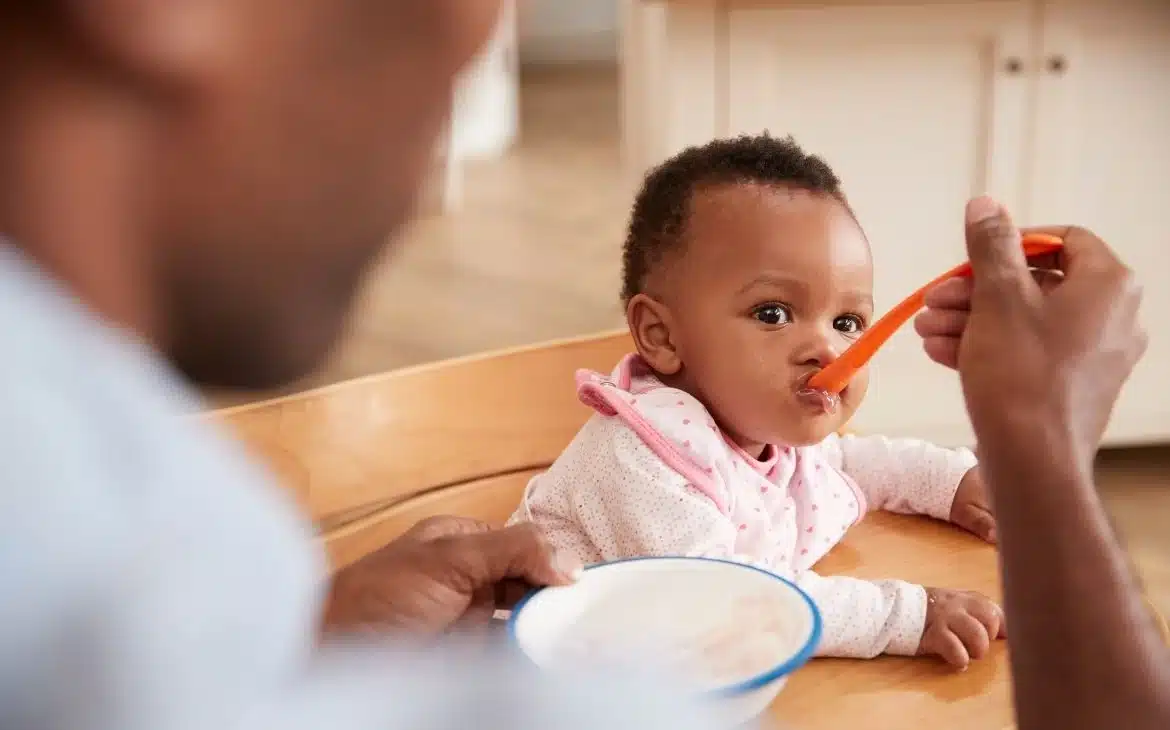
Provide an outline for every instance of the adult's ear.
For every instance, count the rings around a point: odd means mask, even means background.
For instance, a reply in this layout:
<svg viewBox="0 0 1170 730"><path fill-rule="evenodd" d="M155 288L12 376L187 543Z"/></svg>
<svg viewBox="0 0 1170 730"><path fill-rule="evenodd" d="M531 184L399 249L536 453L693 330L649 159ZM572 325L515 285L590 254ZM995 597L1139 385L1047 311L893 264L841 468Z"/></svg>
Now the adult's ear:
<svg viewBox="0 0 1170 730"><path fill-rule="evenodd" d="M644 293L640 293L631 298L627 306L627 322L637 350L642 357L657 373L668 376L676 374L682 369L682 361L675 345L672 335L672 319L668 306Z"/></svg>
<svg viewBox="0 0 1170 730"><path fill-rule="evenodd" d="M242 22L246 14L259 12L266 3L221 0L44 0L56 6L50 22L60 26L61 37L74 45L88 63L97 64L96 71L110 71L135 81L166 85L197 85L200 79L229 68L250 41L240 32L241 28L263 26L258 18L250 24ZM270 12L283 12L277 3L268 3ZM255 48L254 53L264 53L263 49Z"/></svg>

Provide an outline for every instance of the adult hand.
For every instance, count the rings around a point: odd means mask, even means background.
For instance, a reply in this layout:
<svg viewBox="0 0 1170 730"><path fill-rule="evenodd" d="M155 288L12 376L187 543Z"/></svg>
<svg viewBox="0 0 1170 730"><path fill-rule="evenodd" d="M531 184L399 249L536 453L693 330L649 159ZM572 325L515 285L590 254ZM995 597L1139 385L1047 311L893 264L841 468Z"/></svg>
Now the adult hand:
<svg viewBox="0 0 1170 730"><path fill-rule="evenodd" d="M496 530L479 521L453 517L439 517L424 521L395 541L337 573L325 618L328 629L347 631L371 630L433 635L455 628L487 624L496 609L509 607L532 586L561 585L574 582L581 568L576 562L556 553L540 531L529 523Z"/></svg>
<svg viewBox="0 0 1170 730"><path fill-rule="evenodd" d="M975 467L968 471L960 482L953 499L949 517L949 521L989 543L997 543L996 523L988 493L979 468Z"/></svg>
<svg viewBox="0 0 1170 730"><path fill-rule="evenodd" d="M929 357L959 371L968 408L982 452L1063 447L1079 468L1089 468L1121 387L1144 352L1147 338L1137 319L1142 292L1133 275L1098 236L1077 227L1060 227L1026 230L1057 235L1065 241L1062 251L1032 265L1063 272L1042 285L1034 278L1021 249L1021 235L1002 206L985 197L968 204L966 238L974 278L948 281L927 294L927 310L915 320Z"/></svg>

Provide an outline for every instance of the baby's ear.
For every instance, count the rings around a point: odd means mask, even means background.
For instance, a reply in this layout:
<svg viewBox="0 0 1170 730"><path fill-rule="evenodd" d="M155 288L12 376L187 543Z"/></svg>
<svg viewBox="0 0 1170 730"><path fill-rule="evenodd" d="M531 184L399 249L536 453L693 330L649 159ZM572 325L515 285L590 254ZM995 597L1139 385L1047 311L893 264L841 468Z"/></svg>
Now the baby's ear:
<svg viewBox="0 0 1170 730"><path fill-rule="evenodd" d="M674 375L681 369L682 363L672 337L672 323L670 311L666 305L644 293L640 293L631 298L627 306L627 322L638 352L654 371L662 375Z"/></svg>

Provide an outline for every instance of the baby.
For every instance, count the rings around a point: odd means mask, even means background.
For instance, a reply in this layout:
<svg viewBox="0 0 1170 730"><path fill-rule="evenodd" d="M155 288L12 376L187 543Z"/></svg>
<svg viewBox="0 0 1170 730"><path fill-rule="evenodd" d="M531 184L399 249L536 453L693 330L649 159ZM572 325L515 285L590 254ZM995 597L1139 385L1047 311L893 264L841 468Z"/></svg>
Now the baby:
<svg viewBox="0 0 1170 730"><path fill-rule="evenodd" d="M946 450L921 441L837 435L866 395L867 376L860 373L842 393L840 407L828 413L820 399L800 395L810 376L832 361L864 331L873 318L871 250L831 168L790 141L764 135L715 142L685 150L650 173L636 199L624 251L624 292L628 324L637 348L609 375L581 372L576 380L580 399L597 411L549 471L532 480L513 519L538 522L555 545L587 563L638 556L706 556L750 563L794 581L812 596L824 616L821 655L868 658L881 654L934 654L961 668L988 651L990 642L1004 634L1000 607L979 594L918 586L900 581L821 576L810 570L868 510L881 509L947 519L991 542L996 536L974 456L969 450Z"/></svg>

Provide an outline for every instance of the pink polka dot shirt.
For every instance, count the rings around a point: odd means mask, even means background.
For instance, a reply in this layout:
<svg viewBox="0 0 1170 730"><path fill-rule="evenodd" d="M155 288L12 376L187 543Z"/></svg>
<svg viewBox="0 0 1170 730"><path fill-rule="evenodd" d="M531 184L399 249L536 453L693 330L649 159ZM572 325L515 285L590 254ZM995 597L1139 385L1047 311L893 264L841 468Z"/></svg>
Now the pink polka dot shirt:
<svg viewBox="0 0 1170 730"><path fill-rule="evenodd" d="M758 460L727 440L703 405L688 393L664 386L637 356L627 356L610 377L584 371L578 374L578 396L597 411L551 468L531 481L511 522L534 521L544 529L554 544L586 563L640 556L707 556L746 562L793 580L815 600L825 620L820 655L850 657L916 653L927 613L925 588L898 580L867 581L849 577L819 575L811 569L868 510L877 509L947 518L959 481L977 463L970 450L948 450L915 440L836 436L812 447L769 446Z"/></svg>

